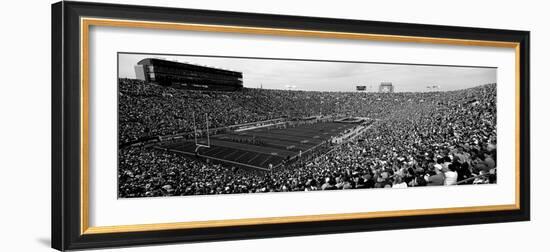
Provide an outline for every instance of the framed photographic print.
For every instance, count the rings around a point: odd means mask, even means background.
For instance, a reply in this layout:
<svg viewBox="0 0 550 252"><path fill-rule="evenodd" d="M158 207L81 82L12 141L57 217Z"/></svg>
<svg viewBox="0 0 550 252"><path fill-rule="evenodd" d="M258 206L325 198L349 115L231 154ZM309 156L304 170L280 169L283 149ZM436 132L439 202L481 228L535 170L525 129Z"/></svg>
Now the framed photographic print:
<svg viewBox="0 0 550 252"><path fill-rule="evenodd" d="M245 13L95 3L61 2L52 5L52 248L64 250L162 243L240 239L487 223L529 220L529 31L520 31Z"/></svg>

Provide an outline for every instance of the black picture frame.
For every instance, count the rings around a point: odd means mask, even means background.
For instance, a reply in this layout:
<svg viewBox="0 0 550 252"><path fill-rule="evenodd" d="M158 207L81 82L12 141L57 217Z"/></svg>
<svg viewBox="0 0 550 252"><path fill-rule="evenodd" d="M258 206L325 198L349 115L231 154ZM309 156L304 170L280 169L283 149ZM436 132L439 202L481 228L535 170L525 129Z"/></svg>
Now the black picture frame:
<svg viewBox="0 0 550 252"><path fill-rule="evenodd" d="M530 217L530 109L529 60L530 54L529 43L530 35L528 31L522 31L431 25L293 16L157 7L95 3L69 2L59 2L52 5L52 160L52 176L51 227L52 247L59 250L66 250L166 243L242 239L382 230L519 221L528 221ZM96 17L122 19L257 27L375 34L473 40L487 40L519 43L519 80L521 84L519 90L519 123L520 129L519 154L520 158L519 209L511 210L424 215L328 221L296 222L277 224L247 225L224 227L90 234L81 234L81 172L79 168L81 161L81 115L80 104L81 96L80 77L80 17Z"/></svg>

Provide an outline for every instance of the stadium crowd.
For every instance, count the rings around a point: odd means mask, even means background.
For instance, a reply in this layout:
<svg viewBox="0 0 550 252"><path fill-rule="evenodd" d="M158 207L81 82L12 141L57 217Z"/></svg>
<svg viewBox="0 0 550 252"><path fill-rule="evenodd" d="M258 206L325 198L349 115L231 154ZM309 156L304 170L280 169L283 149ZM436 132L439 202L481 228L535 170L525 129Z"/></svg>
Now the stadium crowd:
<svg viewBox="0 0 550 252"><path fill-rule="evenodd" d="M343 92L292 91L284 90L256 89L246 88L239 92L207 91L188 91L148 84L140 80L128 79L119 79L119 142L122 144L152 137L185 133L193 131L194 125L199 129L206 128L204 115L208 114L210 128L216 128L280 118L300 118L321 115L360 116L378 118L386 116L390 111L401 107L400 103L407 99L411 102L421 99L425 95L419 94L415 95L396 93L389 96L387 94ZM195 124L193 120L193 112L195 116Z"/></svg>
<svg viewBox="0 0 550 252"><path fill-rule="evenodd" d="M332 146L329 151L283 164L270 172L231 167L150 147L132 146L119 149L119 197L130 197L295 191L307 191L364 188L399 188L425 186L496 183L496 83L468 89L446 92L408 93L349 93L246 89L241 92L214 92L184 91L144 84L136 80L120 79L119 109L120 141L130 141L149 136L178 133L192 130L191 111L209 112L212 119L212 128L282 117L302 117L320 114L333 114L363 116L379 119L367 130L352 141Z"/></svg>

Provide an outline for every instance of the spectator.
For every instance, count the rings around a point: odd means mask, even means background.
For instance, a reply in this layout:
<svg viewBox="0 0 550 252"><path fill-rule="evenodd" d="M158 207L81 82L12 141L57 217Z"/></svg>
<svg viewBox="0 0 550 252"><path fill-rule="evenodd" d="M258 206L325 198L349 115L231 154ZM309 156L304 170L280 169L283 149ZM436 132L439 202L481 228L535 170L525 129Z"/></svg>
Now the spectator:
<svg viewBox="0 0 550 252"><path fill-rule="evenodd" d="M496 84L491 84L468 89L446 92L414 93L375 93L363 94L348 92L315 92L255 89L245 89L239 92L200 91L182 90L157 86L135 80L119 79L119 159L118 176L120 197L147 197L177 195L192 195L299 191L428 186L463 184L496 183ZM177 154L138 143L168 135L179 134L188 139L194 138L193 112L196 116L208 113L212 132L223 132L227 126L279 118L287 120L321 114L336 118L350 115L377 118L377 122L354 140L330 146L329 150L294 162L290 159L270 172L239 168L207 162L203 158ZM261 140L251 139L245 143L258 145L265 144ZM205 120L196 120L197 129L205 128Z"/></svg>

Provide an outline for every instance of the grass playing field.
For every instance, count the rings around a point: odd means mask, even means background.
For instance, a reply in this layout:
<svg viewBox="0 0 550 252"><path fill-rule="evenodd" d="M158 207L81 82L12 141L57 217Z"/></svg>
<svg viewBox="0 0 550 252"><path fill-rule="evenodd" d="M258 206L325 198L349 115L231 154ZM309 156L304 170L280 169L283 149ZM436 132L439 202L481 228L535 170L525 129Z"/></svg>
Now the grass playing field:
<svg viewBox="0 0 550 252"><path fill-rule="evenodd" d="M355 124L328 122L320 122L312 124L308 124L284 128L259 128L239 132L235 132L210 136L210 148L199 148L198 155L231 165L242 166L260 169L268 169L270 164L274 167L278 166L286 159L292 158L311 149L321 144L326 140L350 128L357 125ZM196 146L194 141L185 141L161 146L170 151L191 155L195 155ZM201 144L207 144L207 139L198 139Z"/></svg>

